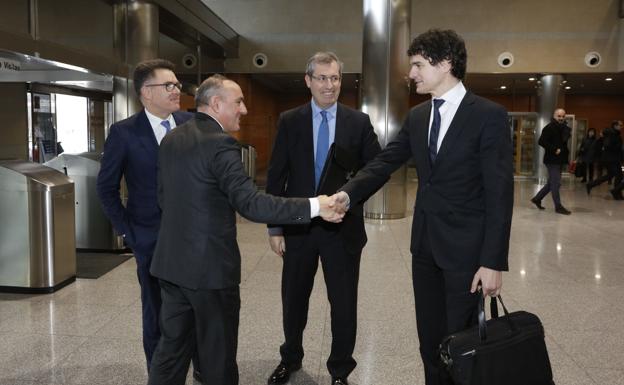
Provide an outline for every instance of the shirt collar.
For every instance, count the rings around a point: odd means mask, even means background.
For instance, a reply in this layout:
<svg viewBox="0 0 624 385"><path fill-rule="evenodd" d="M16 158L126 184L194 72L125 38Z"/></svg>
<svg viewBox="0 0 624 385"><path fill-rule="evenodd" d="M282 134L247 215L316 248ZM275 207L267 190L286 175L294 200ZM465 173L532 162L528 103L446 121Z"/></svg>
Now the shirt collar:
<svg viewBox="0 0 624 385"><path fill-rule="evenodd" d="M175 127L175 121L172 114L168 114L170 115L165 119L162 119L158 117L151 113L145 108L144 110L148 119L150 123L153 128L159 126L163 120L168 120L171 124L172 122L171 127Z"/></svg>
<svg viewBox="0 0 624 385"><path fill-rule="evenodd" d="M321 114L319 113L324 110L323 109L316 104L313 98L311 104L312 108L312 112L313 118ZM328 117L327 115L328 120L331 118L336 116L337 108L337 103L334 103L333 105L326 109L325 109L328 113Z"/></svg>
<svg viewBox="0 0 624 385"><path fill-rule="evenodd" d="M443 99L445 102L445 104L448 103L456 105L459 105L467 92L466 89L460 80L456 85L440 97L434 99Z"/></svg>

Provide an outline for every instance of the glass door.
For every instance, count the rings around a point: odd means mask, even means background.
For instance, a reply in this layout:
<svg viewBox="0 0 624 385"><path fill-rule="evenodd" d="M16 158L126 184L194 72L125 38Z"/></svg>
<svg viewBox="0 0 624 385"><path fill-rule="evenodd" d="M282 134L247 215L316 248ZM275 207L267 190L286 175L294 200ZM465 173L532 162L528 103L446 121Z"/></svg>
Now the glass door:
<svg viewBox="0 0 624 385"><path fill-rule="evenodd" d="M519 176L534 176L534 160L537 155L536 141L535 134L535 129L537 121L537 113L515 113L509 113L509 121L512 138L513 152L514 175Z"/></svg>

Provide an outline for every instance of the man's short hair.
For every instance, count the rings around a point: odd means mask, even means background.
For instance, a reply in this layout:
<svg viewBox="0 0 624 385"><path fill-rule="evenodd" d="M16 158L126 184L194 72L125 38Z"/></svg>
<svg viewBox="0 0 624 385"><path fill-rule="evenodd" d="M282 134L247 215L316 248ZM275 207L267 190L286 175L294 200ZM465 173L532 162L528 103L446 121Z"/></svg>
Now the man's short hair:
<svg viewBox="0 0 624 385"><path fill-rule="evenodd" d="M158 69L165 69L169 70L173 72L175 69L175 65L171 62L167 60L163 59L150 59L138 63L134 70L133 76L133 80L135 91L140 98L141 93L141 89L147 80L148 80L154 76L154 72Z"/></svg>
<svg viewBox="0 0 624 385"><path fill-rule="evenodd" d="M228 80L226 77L220 74L214 74L203 81L198 88L196 93L195 100L196 106L204 105L208 105L210 101L210 98L216 95L220 92L223 87L224 81Z"/></svg>
<svg viewBox="0 0 624 385"><path fill-rule="evenodd" d="M338 63L339 67L339 73L342 77L342 73L344 64L339 59L335 53L327 51L328 52L318 52L311 56L308 60L306 66L306 74L311 77L314 73L315 68L317 64L330 64L334 62Z"/></svg>
<svg viewBox="0 0 624 385"><path fill-rule="evenodd" d="M451 72L454 77L460 80L464 79L466 71L467 59L467 54L464 41L455 31L451 30L431 29L419 35L413 40L407 52L408 56L420 55L427 59L431 65L436 65L445 60L449 61L452 67Z"/></svg>

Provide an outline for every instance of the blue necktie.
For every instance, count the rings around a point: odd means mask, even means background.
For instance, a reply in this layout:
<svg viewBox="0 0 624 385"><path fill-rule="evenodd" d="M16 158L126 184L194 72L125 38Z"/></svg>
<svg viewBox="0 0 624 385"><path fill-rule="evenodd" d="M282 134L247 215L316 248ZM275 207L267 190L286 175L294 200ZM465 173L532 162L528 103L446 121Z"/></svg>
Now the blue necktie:
<svg viewBox="0 0 624 385"><path fill-rule="evenodd" d="M165 134L166 134L171 130L171 126L169 121L167 120L163 120L161 123L161 125L165 127L166 131Z"/></svg>
<svg viewBox="0 0 624 385"><path fill-rule="evenodd" d="M315 186L318 190L319 185L319 181L323 170L327 155L329 147L329 128L326 111L321 111L322 119L321 123L319 127L318 135L317 140L317 147L315 161Z"/></svg>
<svg viewBox="0 0 624 385"><path fill-rule="evenodd" d="M439 110L440 106L444 103L444 99L433 99L434 108L433 119L431 126L429 138L429 156L432 164L434 163L437 155L437 145L439 134L441 122L441 116Z"/></svg>

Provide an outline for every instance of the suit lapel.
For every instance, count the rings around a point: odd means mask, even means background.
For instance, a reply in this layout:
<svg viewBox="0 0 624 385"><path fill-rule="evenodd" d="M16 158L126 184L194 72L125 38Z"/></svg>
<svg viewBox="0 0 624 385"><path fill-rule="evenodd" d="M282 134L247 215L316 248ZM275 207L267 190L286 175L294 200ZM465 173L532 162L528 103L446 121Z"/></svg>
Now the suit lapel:
<svg viewBox="0 0 624 385"><path fill-rule="evenodd" d="M155 135L148 118L144 110L142 110L137 117L138 121L136 132L136 135L140 142L147 150L152 151L157 151L158 147L158 143L156 139Z"/></svg>
<svg viewBox="0 0 624 385"><path fill-rule="evenodd" d="M432 169L429 157L428 140L429 123L431 107L431 100L429 102L414 110L414 117L416 130L416 144L417 150L414 155L416 159L417 164L426 165L425 168L430 175ZM429 175L426 175L423 179L427 180Z"/></svg>
<svg viewBox="0 0 624 385"><path fill-rule="evenodd" d="M452 147L459 135L466 126L466 122L472 112L472 107L476 99L472 93L468 92L461 102L459 107L443 140L436 159L436 165L443 161L446 155Z"/></svg>
<svg viewBox="0 0 624 385"><path fill-rule="evenodd" d="M314 174L314 145L313 138L314 132L313 127L311 103L306 103L299 111L298 137L299 136L298 140L301 144L301 149L305 167L301 171L309 174L303 179L306 180L311 181L312 190L314 190L314 185L315 181Z"/></svg>
<svg viewBox="0 0 624 385"><path fill-rule="evenodd" d="M349 128L349 117L348 110L340 104L337 105L336 119L334 141L335 143L345 149L349 149L349 135L351 134L351 130Z"/></svg>

